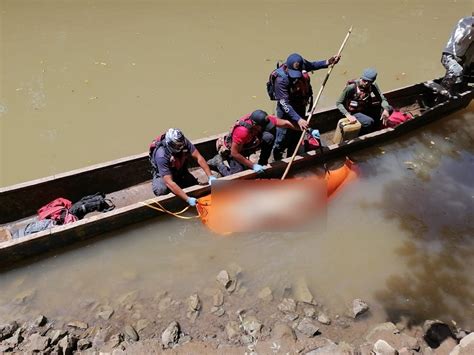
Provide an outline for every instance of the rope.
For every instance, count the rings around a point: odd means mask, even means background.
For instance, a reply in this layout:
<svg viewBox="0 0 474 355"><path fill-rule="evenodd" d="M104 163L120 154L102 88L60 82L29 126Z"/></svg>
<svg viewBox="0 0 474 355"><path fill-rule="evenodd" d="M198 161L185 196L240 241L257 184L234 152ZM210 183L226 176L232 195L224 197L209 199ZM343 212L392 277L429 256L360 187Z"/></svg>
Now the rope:
<svg viewBox="0 0 474 355"><path fill-rule="evenodd" d="M185 208L180 211L176 212L173 212L168 210L164 207L157 201L153 199L150 203L149 200L144 202L140 202L141 204L146 206L152 209L168 214L181 219L187 220L201 217L198 215L200 214L193 216L182 216L182 214L188 210L190 206L185 207ZM158 207L152 205L157 203Z"/></svg>

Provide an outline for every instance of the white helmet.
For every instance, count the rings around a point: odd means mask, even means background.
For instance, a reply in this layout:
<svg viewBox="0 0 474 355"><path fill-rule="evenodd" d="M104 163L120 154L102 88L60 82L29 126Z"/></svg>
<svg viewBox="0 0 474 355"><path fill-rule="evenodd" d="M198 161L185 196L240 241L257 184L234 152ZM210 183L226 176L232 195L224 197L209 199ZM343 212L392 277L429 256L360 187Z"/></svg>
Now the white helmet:
<svg viewBox="0 0 474 355"><path fill-rule="evenodd" d="M185 138L182 132L178 129L171 128L166 132L165 137L165 143L170 152L174 154L181 152L185 147Z"/></svg>

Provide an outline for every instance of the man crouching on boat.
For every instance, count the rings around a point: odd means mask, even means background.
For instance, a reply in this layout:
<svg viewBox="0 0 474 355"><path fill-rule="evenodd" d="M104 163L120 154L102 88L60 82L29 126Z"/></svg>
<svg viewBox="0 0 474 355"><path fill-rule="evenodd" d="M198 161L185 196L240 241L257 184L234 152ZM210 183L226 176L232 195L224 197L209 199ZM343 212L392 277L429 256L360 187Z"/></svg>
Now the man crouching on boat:
<svg viewBox="0 0 474 355"><path fill-rule="evenodd" d="M257 173L262 173L264 170L264 165L268 164L269 159L275 138L275 127L295 129L293 130L299 130L299 126L288 121L268 114L265 111L257 110L242 117L236 122L227 135L218 139L216 146L218 153L216 156L207 162L211 167L215 167L223 177L240 172L247 168L253 169ZM261 149L258 163L254 163L247 158L259 149ZM223 162L227 160L228 166Z"/></svg>
<svg viewBox="0 0 474 355"><path fill-rule="evenodd" d="M150 161L153 168L153 179L152 186L154 194L158 196L167 194L171 191L176 195L184 200L191 206L195 206L197 202L196 198L188 196L182 189L188 187L199 184L197 180L189 171L187 167L187 161L189 157L194 158L208 177L210 185L216 178L212 176L210 169L204 158L195 147L183 134L179 129L170 128L166 133L154 141L150 147Z"/></svg>

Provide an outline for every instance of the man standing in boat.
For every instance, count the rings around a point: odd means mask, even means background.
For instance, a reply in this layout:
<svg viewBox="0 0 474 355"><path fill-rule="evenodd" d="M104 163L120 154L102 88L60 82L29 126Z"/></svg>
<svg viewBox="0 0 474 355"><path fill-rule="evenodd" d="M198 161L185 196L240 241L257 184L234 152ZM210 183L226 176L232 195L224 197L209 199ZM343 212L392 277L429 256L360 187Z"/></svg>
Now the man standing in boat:
<svg viewBox="0 0 474 355"><path fill-rule="evenodd" d="M268 93L271 99L277 101L276 112L277 117L283 119L288 120L298 125L302 131L307 128L306 115L307 106L311 106L312 91L308 72L325 68L332 64L338 63L340 57L334 56L326 60L310 62L304 59L300 54L294 53L287 58L287 61L271 73L267 87ZM280 160L283 156L284 151L287 150L287 156L291 155L296 147L300 136L298 132L279 127L277 128L276 137L273 149L273 155L275 160Z"/></svg>
<svg viewBox="0 0 474 355"><path fill-rule="evenodd" d="M377 75L377 71L372 68L365 69L360 79L349 81L336 103L338 110L352 123L359 121L361 125L360 135L368 133L374 129L375 121L379 119L380 115L380 104L383 109L381 119L385 121L393 110L375 82Z"/></svg>
<svg viewBox="0 0 474 355"><path fill-rule="evenodd" d="M472 62L474 54L474 16L468 16L459 20L450 36L446 46L443 51L441 61L446 70L446 73L441 83L442 86L451 94L455 94L463 89L463 75L467 74Z"/></svg>
<svg viewBox="0 0 474 355"><path fill-rule="evenodd" d="M167 194L171 191L176 195L184 200L191 206L195 206L197 202L196 198L188 196L182 189L188 187L198 184L197 179L188 171L187 162L190 157L194 158L208 177L210 185L216 178L212 176L210 169L205 160L196 148L183 134L179 129L170 128L167 132L153 142L150 148L150 161L153 168L153 179L152 186L154 194L158 196Z"/></svg>
<svg viewBox="0 0 474 355"><path fill-rule="evenodd" d="M228 134L218 139L217 144L218 153L215 157L208 161L209 165L216 168L222 176L227 176L244 170L247 168L253 169L256 173L260 173L264 171L263 166L267 164L269 159L275 138L275 128L292 129L301 132L297 124L268 114L262 110L257 110L240 118L234 125ZM253 163L248 157L260 148L260 154L258 163ZM223 162L227 160L228 166Z"/></svg>

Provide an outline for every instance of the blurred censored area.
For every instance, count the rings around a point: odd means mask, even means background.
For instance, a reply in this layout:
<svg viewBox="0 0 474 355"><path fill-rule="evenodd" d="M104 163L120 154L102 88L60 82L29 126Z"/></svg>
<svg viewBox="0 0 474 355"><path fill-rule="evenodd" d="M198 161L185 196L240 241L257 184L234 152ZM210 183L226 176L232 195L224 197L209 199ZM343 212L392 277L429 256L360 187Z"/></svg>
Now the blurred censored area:
<svg viewBox="0 0 474 355"><path fill-rule="evenodd" d="M265 179L257 180L235 180L231 181L221 180L212 185L212 194L199 199L197 207L202 222L215 233L226 235L233 233L246 232L300 231L311 224L319 216L325 216L327 201L328 197L334 194L341 186L355 178L357 174L351 162L346 162L341 168L327 172L321 177L296 178L284 180Z"/></svg>

